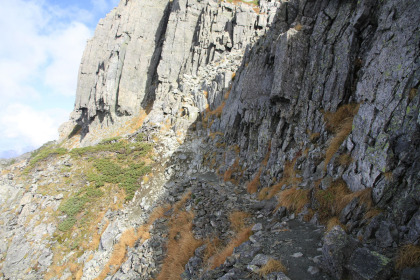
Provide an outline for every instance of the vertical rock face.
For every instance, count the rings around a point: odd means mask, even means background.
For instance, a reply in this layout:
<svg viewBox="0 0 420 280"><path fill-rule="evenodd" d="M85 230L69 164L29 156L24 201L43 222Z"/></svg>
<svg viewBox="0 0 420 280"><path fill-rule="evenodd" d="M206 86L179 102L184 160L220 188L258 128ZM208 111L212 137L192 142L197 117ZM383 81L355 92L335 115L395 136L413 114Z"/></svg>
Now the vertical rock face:
<svg viewBox="0 0 420 280"><path fill-rule="evenodd" d="M99 23L94 36L87 44L80 67L75 106L71 119L84 127L86 133L93 123L106 127L118 122L126 116L135 116L142 110L149 109L155 99L167 95L168 91L178 87L177 83L183 74L196 75L199 67L221 58L222 54L244 49L249 43L253 42L267 30L274 18L277 8L281 5L276 1L264 2L261 6L265 14L258 15L250 5L236 6L225 2L219 3L215 1L160 0L151 2L143 1L123 1Z"/></svg>
<svg viewBox="0 0 420 280"><path fill-rule="evenodd" d="M107 17L99 22L94 36L88 43L81 62L75 105L75 112L80 113L78 117L92 119L103 116L108 116L112 119L122 115L132 115L138 113L141 107L141 103L147 94L151 84L159 56L161 36L166 26L167 11L169 3L164 0L152 1L121 1L120 5L109 13Z"/></svg>
<svg viewBox="0 0 420 280"><path fill-rule="evenodd" d="M223 112L220 125L213 129L223 131L232 141L241 143L241 151L247 151L248 163L263 158L271 140L270 176L281 170L284 160L293 158L295 154L306 146L311 150L308 131L322 134L319 144L331 137L326 134L323 111L336 111L340 105L351 103L360 104L360 108L354 119L351 135L341 145L341 153L349 153L354 160L346 169L337 170L338 166L332 161L327 165L327 175L344 179L352 191L373 187L373 201L383 206L406 185L410 185L409 181L418 179L419 166L415 158L419 158L419 98L417 93L419 84L419 13L420 4L416 1L388 2L362 1L357 3L353 1L336 2L332 1L289 1L287 8L287 19L279 17L277 23L244 59L246 67L241 68ZM388 172L392 172L395 182L404 177L407 181L398 187L383 176ZM309 172L306 179L317 178L317 174ZM287 30L283 27L292 22L293 27ZM419 189L409 187L418 194Z"/></svg>

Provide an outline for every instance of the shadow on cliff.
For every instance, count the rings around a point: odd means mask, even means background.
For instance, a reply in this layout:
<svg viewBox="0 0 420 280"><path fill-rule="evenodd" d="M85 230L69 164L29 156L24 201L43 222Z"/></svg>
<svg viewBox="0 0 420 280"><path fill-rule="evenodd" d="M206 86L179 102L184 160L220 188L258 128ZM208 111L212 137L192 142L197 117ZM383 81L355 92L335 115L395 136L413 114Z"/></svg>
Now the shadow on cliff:
<svg viewBox="0 0 420 280"><path fill-rule="evenodd" d="M169 22L169 17L171 13L173 2L169 1L165 9L164 15L159 23L159 27L155 35L156 47L151 59L151 64L147 72L147 78L145 91L146 93L141 105L148 115L153 107L153 104L156 99L156 91L158 83L158 75L157 70L159 63L161 59L161 55L166 34L167 27Z"/></svg>

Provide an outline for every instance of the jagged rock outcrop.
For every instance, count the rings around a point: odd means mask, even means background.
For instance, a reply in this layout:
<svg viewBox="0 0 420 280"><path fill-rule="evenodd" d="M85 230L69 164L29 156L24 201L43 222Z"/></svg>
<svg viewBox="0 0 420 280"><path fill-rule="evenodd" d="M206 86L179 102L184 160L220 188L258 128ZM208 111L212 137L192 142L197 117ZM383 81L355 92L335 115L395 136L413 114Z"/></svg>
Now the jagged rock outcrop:
<svg viewBox="0 0 420 280"><path fill-rule="evenodd" d="M73 123L83 127L83 134L97 126L104 128L126 121L126 116L136 116L143 110L149 111L156 98L164 112L177 109L168 97L167 93L178 88L178 82L186 75L197 75L199 67L220 59L226 52L243 50L260 36L265 33L274 19L277 8L281 5L276 1L262 1L260 6L261 14L257 14L252 6L247 5L237 6L226 2L218 3L214 1L189 1L183 0L171 1L164 0L151 2L139 1L123 1L100 22L93 38L88 42L81 63L74 111L71 116ZM231 72L227 69L227 73L221 77L226 85L230 80ZM63 135L69 134L74 125L63 127Z"/></svg>

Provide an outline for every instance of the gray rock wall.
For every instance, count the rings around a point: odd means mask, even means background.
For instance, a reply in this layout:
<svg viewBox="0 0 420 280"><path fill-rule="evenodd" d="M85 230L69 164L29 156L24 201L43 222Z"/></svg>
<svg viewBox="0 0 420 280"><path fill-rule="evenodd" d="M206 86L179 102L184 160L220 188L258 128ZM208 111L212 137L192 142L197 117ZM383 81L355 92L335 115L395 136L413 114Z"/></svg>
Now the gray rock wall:
<svg viewBox="0 0 420 280"><path fill-rule="evenodd" d="M295 167L302 172L303 186L312 186L317 179L336 179L343 178L353 192L371 187L374 202L381 208L391 207L393 220L400 226L407 222L418 208L419 187L420 129L418 88L420 80L419 40L420 3L416 1L290 1L286 7L287 18L279 16L268 33L245 56L219 123L215 122L211 130L223 132L229 144L238 143L241 149L241 163L250 167L247 174L249 179L260 166L254 162L261 162L271 142L271 153L267 168L269 174L261 176L262 185L269 185L272 177L281 178L284 164L308 148L309 155ZM349 103L360 103L360 109L354 119L352 130L324 171L325 153L334 135L325 129L324 111L336 111L338 107ZM335 162L337 155L349 153L354 161L347 167L341 166ZM317 143L311 143L309 136L313 132L321 134Z"/></svg>
<svg viewBox="0 0 420 280"><path fill-rule="evenodd" d="M75 110L78 114L75 118L87 118L91 120L98 116L109 115L114 118L120 115L132 115L139 112L141 103L148 92L159 57L159 44L165 25L165 12L169 4L166 0L156 1L121 1L120 5L109 13L106 18L102 19L99 23L94 36L88 43L83 56L79 72L78 86L76 95ZM84 110L87 115L81 115Z"/></svg>
<svg viewBox="0 0 420 280"><path fill-rule="evenodd" d="M178 83L184 74L196 76L200 67L220 58L225 54L237 50L243 50L265 32L273 20L280 2L274 1L260 3L263 14L258 15L251 6L245 4L238 6L225 2L219 3L213 0L199 1L178 0L174 1L161 0L152 2L142 1L123 1L99 23L94 36L88 43L83 56L79 72L79 77L74 111L71 116L72 123L82 125L85 134L89 131L88 126L100 125L105 128L128 116L135 116L142 110L149 111L155 99L165 99L170 90L178 88ZM74 125L69 125L63 130L71 130Z"/></svg>

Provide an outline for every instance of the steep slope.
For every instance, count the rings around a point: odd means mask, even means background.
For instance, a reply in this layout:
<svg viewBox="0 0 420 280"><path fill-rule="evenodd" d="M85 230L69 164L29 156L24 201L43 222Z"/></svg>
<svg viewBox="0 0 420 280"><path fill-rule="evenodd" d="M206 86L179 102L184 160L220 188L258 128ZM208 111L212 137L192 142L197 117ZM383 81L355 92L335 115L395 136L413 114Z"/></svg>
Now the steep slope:
<svg viewBox="0 0 420 280"><path fill-rule="evenodd" d="M420 160L420 120L418 87L420 80L420 2L415 0L393 1L310 1L304 0L251 2L247 1L141 1L125 0L101 21L83 56L74 110L68 123L62 126L60 143L42 150L30 160L2 168L2 238L9 240L1 248L3 278L94 279L289 279L417 279L420 263ZM87 211L74 213L64 207L99 191L108 195L89 198ZM149 163L151 172L147 173L137 161ZM151 148L146 160L142 151L146 146ZM73 223L63 230L66 220ZM43 210L33 218L40 205ZM55 171L64 167L65 174Z"/></svg>

